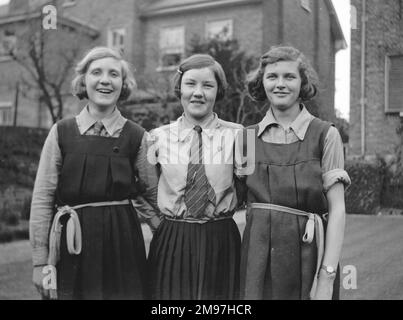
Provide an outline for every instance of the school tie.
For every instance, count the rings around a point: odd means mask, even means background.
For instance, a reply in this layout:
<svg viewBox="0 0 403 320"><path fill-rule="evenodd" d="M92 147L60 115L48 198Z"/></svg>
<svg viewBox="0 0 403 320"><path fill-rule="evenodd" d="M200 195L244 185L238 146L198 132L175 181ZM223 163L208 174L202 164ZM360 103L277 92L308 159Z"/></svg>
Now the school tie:
<svg viewBox="0 0 403 320"><path fill-rule="evenodd" d="M195 218L201 218L209 202L211 202L215 207L216 201L216 195L207 178L205 171L205 167L203 163L203 152L202 135L201 137L202 129L200 126L195 126L194 129L197 133L192 140L190 151L190 161L188 167L185 197L185 203L188 210L188 216L191 216Z"/></svg>
<svg viewBox="0 0 403 320"><path fill-rule="evenodd" d="M93 135L100 136L101 134L101 132L104 126L103 125L101 121L97 121L94 125L93 128Z"/></svg>

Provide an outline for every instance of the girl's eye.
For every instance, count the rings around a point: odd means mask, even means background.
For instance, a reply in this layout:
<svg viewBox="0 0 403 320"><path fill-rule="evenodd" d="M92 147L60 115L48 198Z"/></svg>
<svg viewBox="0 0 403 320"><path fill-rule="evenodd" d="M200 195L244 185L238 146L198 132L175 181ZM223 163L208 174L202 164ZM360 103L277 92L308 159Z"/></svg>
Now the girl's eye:
<svg viewBox="0 0 403 320"><path fill-rule="evenodd" d="M94 70L90 73L94 75L99 75L100 73L100 71L96 69L97 70Z"/></svg>
<svg viewBox="0 0 403 320"><path fill-rule="evenodd" d="M267 75L266 78L271 80L276 78L276 76L271 74L272 75Z"/></svg>

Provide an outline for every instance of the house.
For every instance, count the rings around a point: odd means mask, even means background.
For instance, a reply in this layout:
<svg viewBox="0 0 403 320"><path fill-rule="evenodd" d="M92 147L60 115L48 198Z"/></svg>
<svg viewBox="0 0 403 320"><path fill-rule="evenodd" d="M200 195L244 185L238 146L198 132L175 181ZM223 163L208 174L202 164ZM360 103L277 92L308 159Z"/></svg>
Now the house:
<svg viewBox="0 0 403 320"><path fill-rule="evenodd" d="M352 0L351 4L356 12L358 24L356 29L351 30L351 81L349 154L353 156L372 158L379 154L383 156L394 153L395 146L401 142L396 130L403 120L403 1L399 0L378 1L374 0Z"/></svg>
<svg viewBox="0 0 403 320"><path fill-rule="evenodd" d="M216 35L225 28L227 36L238 39L241 49L258 57L272 46L280 44L289 44L298 48L306 54L318 72L321 82L319 101L320 105L319 112L320 116L326 119L334 119L335 65L335 54L339 50L347 46L337 17L332 2L324 0L213 0L155 0L147 2L142 8L140 16L144 23L144 72L151 73L156 71L161 73L176 70L175 66L184 56L188 45L193 37L198 36L203 39Z"/></svg>
<svg viewBox="0 0 403 320"><path fill-rule="evenodd" d="M107 45L123 50L126 58L135 66L137 78L150 76L164 78L169 78L180 60L185 57L187 48L192 38L197 36L203 39L215 36L225 29L225 36L237 39L241 49L258 57L272 46L280 44L295 46L306 54L318 72L321 82L320 94L318 100L320 104L319 113L321 117L332 120L334 115L335 71L335 54L339 50L347 46L331 0L121 0L117 1L97 0L58 0L51 2L57 5L59 16L84 28L98 32L98 36L90 41L81 43L83 51L95 45ZM0 92L8 92L8 97L1 95L0 104L6 103L11 113L7 121L13 119L16 91L15 86L16 78L0 85ZM18 125L45 126L43 121L28 122L19 117ZM48 2L37 0L30 0L31 8L39 8ZM5 23L4 19L13 14L9 11L2 19L0 15L0 30ZM12 67L7 63L0 63L0 72ZM11 0L9 10L14 5L22 0ZM7 72L17 74L15 66ZM19 106L18 114L22 113L23 106ZM42 117L37 111L34 116Z"/></svg>

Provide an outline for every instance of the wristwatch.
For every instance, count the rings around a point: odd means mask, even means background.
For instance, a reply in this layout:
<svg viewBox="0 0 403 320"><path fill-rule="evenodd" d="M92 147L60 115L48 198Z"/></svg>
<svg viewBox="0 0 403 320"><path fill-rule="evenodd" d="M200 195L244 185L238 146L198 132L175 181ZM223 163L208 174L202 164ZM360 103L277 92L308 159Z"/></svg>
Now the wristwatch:
<svg viewBox="0 0 403 320"><path fill-rule="evenodd" d="M321 268L321 269L325 270L328 275L332 275L336 274L336 272L335 268L334 268L331 266L322 265Z"/></svg>

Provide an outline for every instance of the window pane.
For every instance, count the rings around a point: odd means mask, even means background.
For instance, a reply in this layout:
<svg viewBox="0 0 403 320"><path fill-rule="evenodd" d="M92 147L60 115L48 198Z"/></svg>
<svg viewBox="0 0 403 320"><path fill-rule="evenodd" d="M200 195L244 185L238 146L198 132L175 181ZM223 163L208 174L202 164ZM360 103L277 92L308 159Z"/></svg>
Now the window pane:
<svg viewBox="0 0 403 320"><path fill-rule="evenodd" d="M206 27L207 31L207 39L214 38L218 37L216 38L224 39L224 40L232 38L233 29L232 24L233 26L232 20L219 20L221 21L216 21L208 22Z"/></svg>
<svg viewBox="0 0 403 320"><path fill-rule="evenodd" d="M403 112L403 56L391 56L389 62L389 70L387 70L388 74L387 73L388 78L387 80L388 84L387 88L388 102L386 107L386 111L393 112Z"/></svg>

